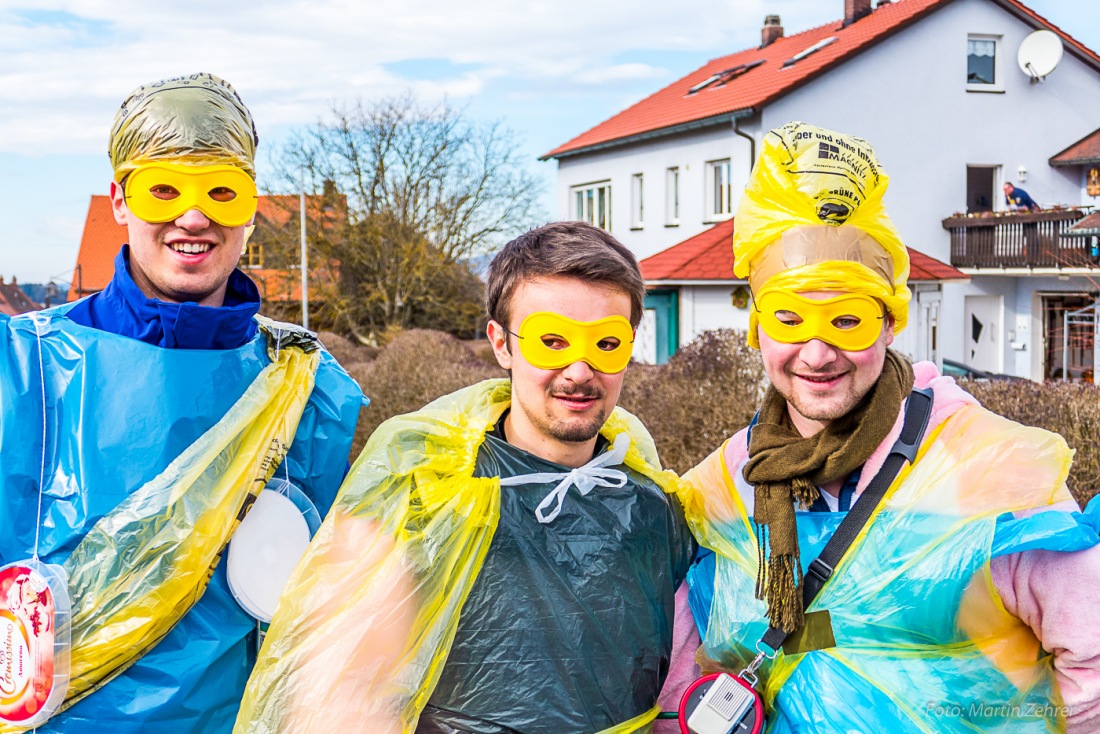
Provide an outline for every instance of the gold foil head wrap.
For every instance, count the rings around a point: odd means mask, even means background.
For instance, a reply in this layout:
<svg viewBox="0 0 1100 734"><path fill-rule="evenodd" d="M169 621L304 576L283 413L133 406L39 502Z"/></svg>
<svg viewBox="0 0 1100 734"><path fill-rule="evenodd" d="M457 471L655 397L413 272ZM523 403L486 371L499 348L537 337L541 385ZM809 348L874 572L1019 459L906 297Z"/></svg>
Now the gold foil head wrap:
<svg viewBox="0 0 1100 734"><path fill-rule="evenodd" d="M151 160L165 160L202 165L211 164L233 165L243 169L255 180L255 153L258 140L252 116L230 84L215 75L201 73L168 79L140 86L128 97L116 115L110 136L109 150L115 181L120 182L136 167Z"/></svg>

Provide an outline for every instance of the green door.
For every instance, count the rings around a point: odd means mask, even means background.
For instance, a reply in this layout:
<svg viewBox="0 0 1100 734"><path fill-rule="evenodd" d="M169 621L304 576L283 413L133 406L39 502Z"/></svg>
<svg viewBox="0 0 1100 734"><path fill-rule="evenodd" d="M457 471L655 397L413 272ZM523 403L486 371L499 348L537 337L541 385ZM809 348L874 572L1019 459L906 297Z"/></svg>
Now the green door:
<svg viewBox="0 0 1100 734"><path fill-rule="evenodd" d="M679 289L655 289L647 291L644 303L645 309L654 313L656 337L656 364L662 364L667 363L670 357L675 353L679 346Z"/></svg>

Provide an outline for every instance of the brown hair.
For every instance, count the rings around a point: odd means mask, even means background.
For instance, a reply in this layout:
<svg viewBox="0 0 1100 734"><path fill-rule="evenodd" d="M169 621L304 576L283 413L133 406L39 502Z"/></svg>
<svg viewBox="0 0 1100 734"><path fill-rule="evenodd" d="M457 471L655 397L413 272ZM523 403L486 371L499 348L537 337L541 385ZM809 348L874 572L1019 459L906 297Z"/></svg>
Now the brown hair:
<svg viewBox="0 0 1100 734"><path fill-rule="evenodd" d="M631 302L631 323L635 328L640 322L644 307L645 287L636 258L629 250L606 231L582 222L572 221L551 223L529 231L506 244L490 263L486 293L486 308L489 318L508 328L512 295L522 281L544 277L562 276L621 289L629 295Z"/></svg>

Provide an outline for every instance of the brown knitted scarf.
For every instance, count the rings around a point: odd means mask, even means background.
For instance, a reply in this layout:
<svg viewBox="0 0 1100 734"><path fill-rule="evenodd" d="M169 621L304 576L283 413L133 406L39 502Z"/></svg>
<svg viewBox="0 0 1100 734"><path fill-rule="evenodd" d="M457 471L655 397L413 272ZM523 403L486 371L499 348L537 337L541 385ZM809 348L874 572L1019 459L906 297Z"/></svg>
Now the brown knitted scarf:
<svg viewBox="0 0 1100 734"><path fill-rule="evenodd" d="M881 376L856 408L811 437L802 438L791 422L786 401L773 387L769 387L756 424L752 429L748 460L743 472L745 479L755 487L755 512L760 561L756 591L757 598L767 601L767 612L771 625L790 633L802 628L804 614L801 587L801 569L795 515L795 501L804 509L819 497L818 487L847 476L863 465L892 429L903 401L913 389L914 375L910 361L888 349Z"/></svg>

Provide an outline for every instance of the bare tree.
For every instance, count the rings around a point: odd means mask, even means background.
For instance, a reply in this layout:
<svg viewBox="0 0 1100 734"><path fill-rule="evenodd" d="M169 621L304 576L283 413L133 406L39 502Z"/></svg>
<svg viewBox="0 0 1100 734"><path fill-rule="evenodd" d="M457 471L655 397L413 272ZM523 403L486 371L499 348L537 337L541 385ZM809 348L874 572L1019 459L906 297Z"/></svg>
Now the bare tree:
<svg viewBox="0 0 1100 734"><path fill-rule="evenodd" d="M460 331L479 328L481 285L470 263L493 252L505 241L533 225L538 217L539 182L524 167L513 135L498 123L478 124L447 103L425 107L408 95L373 103L334 108L327 118L292 136L274 157L281 188L298 189L302 182L318 196L310 197L310 262L325 296L324 307L335 325L362 338L391 326L415 326ZM291 237L283 236L283 248L292 248Z"/></svg>

